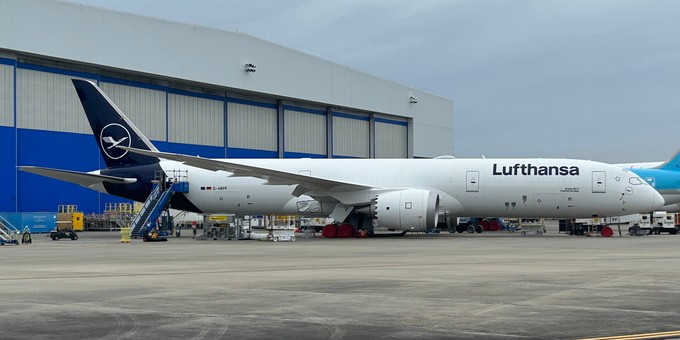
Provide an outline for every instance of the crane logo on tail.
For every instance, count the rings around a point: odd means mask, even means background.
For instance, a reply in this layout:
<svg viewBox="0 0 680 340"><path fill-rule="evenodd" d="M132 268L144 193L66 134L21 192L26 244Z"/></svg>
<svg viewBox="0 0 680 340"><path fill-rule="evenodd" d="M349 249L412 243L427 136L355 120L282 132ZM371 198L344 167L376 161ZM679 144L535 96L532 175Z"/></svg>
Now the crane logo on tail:
<svg viewBox="0 0 680 340"><path fill-rule="evenodd" d="M116 123L112 123L105 126L100 133L100 143L102 152L108 157L112 159L119 159L126 155L129 151L118 148L118 146L131 147L131 137L129 131L122 125Z"/></svg>

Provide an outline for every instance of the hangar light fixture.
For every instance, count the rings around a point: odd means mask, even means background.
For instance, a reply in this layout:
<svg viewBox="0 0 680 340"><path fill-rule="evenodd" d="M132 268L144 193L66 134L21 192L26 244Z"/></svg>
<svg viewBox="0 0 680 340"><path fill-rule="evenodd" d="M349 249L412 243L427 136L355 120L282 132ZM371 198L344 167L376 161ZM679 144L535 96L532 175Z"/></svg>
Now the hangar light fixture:
<svg viewBox="0 0 680 340"><path fill-rule="evenodd" d="M418 98L414 96L410 96L409 98L409 102L412 103L418 103Z"/></svg>
<svg viewBox="0 0 680 340"><path fill-rule="evenodd" d="M250 72L252 73L256 72L256 65L255 65L251 63L246 63L245 66L245 70L246 72Z"/></svg>

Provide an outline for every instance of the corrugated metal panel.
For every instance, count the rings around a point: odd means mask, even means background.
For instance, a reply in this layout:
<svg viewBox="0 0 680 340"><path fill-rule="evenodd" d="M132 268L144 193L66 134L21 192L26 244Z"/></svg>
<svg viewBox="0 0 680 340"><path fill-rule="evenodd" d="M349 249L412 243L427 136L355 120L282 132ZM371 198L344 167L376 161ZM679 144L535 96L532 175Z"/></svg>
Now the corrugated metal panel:
<svg viewBox="0 0 680 340"><path fill-rule="evenodd" d="M13 92L14 86L13 67L6 65L0 65L0 126L14 126L14 99Z"/></svg>
<svg viewBox="0 0 680 340"><path fill-rule="evenodd" d="M365 120L360 120L341 117L333 117L333 155L339 156L369 158L369 121Z"/></svg>
<svg viewBox="0 0 680 340"><path fill-rule="evenodd" d="M408 158L408 131L407 126L386 123L376 122L375 125L375 158Z"/></svg>
<svg viewBox="0 0 680 340"><path fill-rule="evenodd" d="M146 137L153 140L166 141L166 92L138 87L101 82L100 87L123 112L142 132Z"/></svg>
<svg viewBox="0 0 680 340"><path fill-rule="evenodd" d="M92 134L84 111L71 81L73 76L23 69L19 68L17 72L17 126L20 128Z"/></svg>
<svg viewBox="0 0 680 340"><path fill-rule="evenodd" d="M393 122L399 124L406 124L408 123L408 119L406 117L402 117L394 115L388 115L376 113L373 115L375 119L380 121L381 120L384 122L388 121L389 122Z"/></svg>
<svg viewBox="0 0 680 340"><path fill-rule="evenodd" d="M220 146L224 146L224 103L219 101L175 94L169 94L168 103L168 141L182 143L201 145Z"/></svg>
<svg viewBox="0 0 680 340"><path fill-rule="evenodd" d="M291 110L284 110L284 139L285 151L290 152L296 152L322 155L326 155L326 116Z"/></svg>
<svg viewBox="0 0 680 340"><path fill-rule="evenodd" d="M228 120L228 147L263 150L276 151L278 146L277 141L277 114L275 109L237 103L228 102L227 112Z"/></svg>

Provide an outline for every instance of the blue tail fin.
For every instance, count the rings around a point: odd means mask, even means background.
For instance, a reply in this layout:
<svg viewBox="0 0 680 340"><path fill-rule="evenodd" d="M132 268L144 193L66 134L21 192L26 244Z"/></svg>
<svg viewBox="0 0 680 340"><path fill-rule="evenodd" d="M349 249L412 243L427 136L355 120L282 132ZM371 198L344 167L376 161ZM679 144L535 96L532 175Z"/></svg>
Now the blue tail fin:
<svg viewBox="0 0 680 340"><path fill-rule="evenodd" d="M680 171L680 150L678 150L667 160L662 164L656 167L656 169L669 170Z"/></svg>
<svg viewBox="0 0 680 340"><path fill-rule="evenodd" d="M144 165L158 162L157 158L131 153L116 146L123 146L146 150L157 151L155 147L104 93L97 85L90 81L77 79L72 79L73 83L85 112L103 157L108 168L135 165Z"/></svg>

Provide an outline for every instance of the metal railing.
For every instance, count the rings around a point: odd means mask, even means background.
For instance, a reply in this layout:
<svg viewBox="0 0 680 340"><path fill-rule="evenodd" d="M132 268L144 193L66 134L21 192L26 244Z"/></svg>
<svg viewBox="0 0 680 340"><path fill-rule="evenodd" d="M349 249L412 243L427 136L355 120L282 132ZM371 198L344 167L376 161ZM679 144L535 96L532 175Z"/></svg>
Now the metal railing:
<svg viewBox="0 0 680 340"><path fill-rule="evenodd" d="M150 206L156 199L160 194L161 185L156 185L140 210L131 221L131 227L134 233L137 226L140 225L140 222L143 217L144 213L150 208Z"/></svg>
<svg viewBox="0 0 680 340"><path fill-rule="evenodd" d="M20 231L4 218L0 215L0 238L6 242L10 242L14 240L17 240L20 233Z"/></svg>

